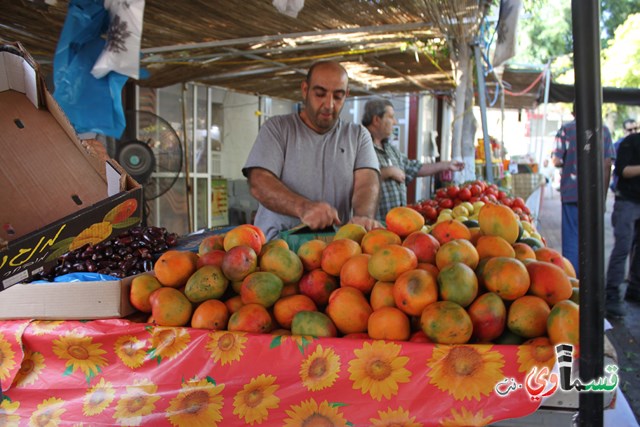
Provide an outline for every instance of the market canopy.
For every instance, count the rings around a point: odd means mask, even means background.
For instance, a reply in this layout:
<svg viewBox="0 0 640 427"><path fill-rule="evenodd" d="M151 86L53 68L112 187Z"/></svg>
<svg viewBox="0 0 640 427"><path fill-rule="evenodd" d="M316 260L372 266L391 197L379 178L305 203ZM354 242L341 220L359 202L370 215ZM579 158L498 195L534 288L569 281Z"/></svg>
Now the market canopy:
<svg viewBox="0 0 640 427"><path fill-rule="evenodd" d="M149 71L149 77L137 82L140 86L163 87L183 82L195 82L224 87L242 92L298 100L301 77L312 63L320 58L340 60L350 73L353 94L429 92L450 94L455 85L450 58L450 40L467 40L477 32L489 2L485 0L443 0L439 1L405 0L401 2L390 0L306 0L296 17L281 13L268 0L246 0L242 2L231 2L224 0L203 0L179 1L147 0L145 5L141 47L142 51L141 65ZM43 67L45 73L50 73L52 61L65 19L69 1L60 0L53 2L31 1L5 2L0 20L4 41L20 41Z"/></svg>
<svg viewBox="0 0 640 427"><path fill-rule="evenodd" d="M497 76L493 74L487 75L487 104L489 108L500 108L500 84L505 92L505 98L504 107L508 109L534 109L537 105L544 104L545 86L545 71L543 66L527 68L522 68L506 66L501 72L496 72ZM640 89L628 88L602 87L603 103L640 106ZM571 104L574 100L574 86L556 83L552 80L550 84L548 102L553 103L563 102Z"/></svg>
<svg viewBox="0 0 640 427"><path fill-rule="evenodd" d="M626 105L640 106L640 89L624 88L604 87L602 88L603 96L603 103L612 103ZM575 90L573 85L568 85L551 82L548 102L561 102L572 103L575 96ZM541 96L537 101L541 104L544 100Z"/></svg>

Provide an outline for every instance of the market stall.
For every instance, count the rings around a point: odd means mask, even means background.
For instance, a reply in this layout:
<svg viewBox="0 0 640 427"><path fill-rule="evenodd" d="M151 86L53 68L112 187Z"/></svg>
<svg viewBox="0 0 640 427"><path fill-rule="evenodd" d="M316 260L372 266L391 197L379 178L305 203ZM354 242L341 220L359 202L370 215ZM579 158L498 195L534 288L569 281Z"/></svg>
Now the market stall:
<svg viewBox="0 0 640 427"><path fill-rule="evenodd" d="M383 424L391 419L425 425L480 425L527 415L538 409L545 387L532 394L534 388L525 386L534 366L554 364L555 354L549 345L541 356L538 347L527 345L468 344L448 345L362 339L328 338L215 331L109 319L92 321L4 321L0 326L0 379L3 396L0 406L2 417L18 424L45 425L49 422L74 423L92 422L110 424L236 425L282 423L295 426L319 417L338 425ZM110 218L108 211L101 219ZM110 226L119 222L106 221Z"/></svg>

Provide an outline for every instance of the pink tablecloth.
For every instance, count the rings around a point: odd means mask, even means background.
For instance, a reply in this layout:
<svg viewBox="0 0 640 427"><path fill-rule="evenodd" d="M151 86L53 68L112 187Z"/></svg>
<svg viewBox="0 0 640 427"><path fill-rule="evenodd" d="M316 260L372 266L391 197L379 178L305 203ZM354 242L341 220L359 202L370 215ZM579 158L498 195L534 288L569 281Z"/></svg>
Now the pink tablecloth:
<svg viewBox="0 0 640 427"><path fill-rule="evenodd" d="M522 385L532 366L553 365L555 354L528 346L469 345L449 346L417 343L243 334L184 328L160 327L114 319L87 322L71 321L0 321L0 380L4 396L0 404L0 425L21 426L93 425L254 426L301 426L316 420L323 425L346 426L396 425L415 426L475 426L528 415L540 405L522 387L503 397L496 392L496 385L506 379Z"/></svg>

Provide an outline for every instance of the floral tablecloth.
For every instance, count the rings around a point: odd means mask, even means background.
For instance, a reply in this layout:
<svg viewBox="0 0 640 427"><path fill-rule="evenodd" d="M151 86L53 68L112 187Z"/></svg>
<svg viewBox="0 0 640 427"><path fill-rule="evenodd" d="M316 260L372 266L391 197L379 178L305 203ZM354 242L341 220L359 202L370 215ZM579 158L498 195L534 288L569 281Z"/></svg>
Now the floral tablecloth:
<svg viewBox="0 0 640 427"><path fill-rule="evenodd" d="M261 335L154 326L115 319L85 322L75 321L0 321L0 380L3 395L0 399L0 426L162 425L187 426L406 426L476 426L528 415L541 405L521 388L504 397L495 392L496 385L507 378L521 384L533 366L553 365L555 354L528 346L467 345L450 346L405 342Z"/></svg>

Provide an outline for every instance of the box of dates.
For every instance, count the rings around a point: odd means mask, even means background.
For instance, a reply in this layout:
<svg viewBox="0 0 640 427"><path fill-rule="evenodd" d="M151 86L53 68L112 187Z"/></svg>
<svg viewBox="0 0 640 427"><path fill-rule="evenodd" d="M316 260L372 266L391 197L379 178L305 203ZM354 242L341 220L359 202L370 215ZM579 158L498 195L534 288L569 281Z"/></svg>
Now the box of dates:
<svg viewBox="0 0 640 427"><path fill-rule="evenodd" d="M1 182L0 193L0 300L5 290L19 283L27 282L54 264L60 255L107 239L139 223L141 219L142 188L112 159L95 156L78 136L62 110L47 90L36 63L20 44L0 44L0 158Z"/></svg>
<svg viewBox="0 0 640 427"><path fill-rule="evenodd" d="M43 271L34 282L17 284L0 293L0 319L6 320L11 319L65 320L80 319L119 318L127 316L135 311L129 301L131 282L139 274L152 271L155 260L165 251L176 246L178 239L176 233L170 233L161 227L149 227L135 226L111 238L93 245L89 244L68 252L58 258L53 266Z"/></svg>

